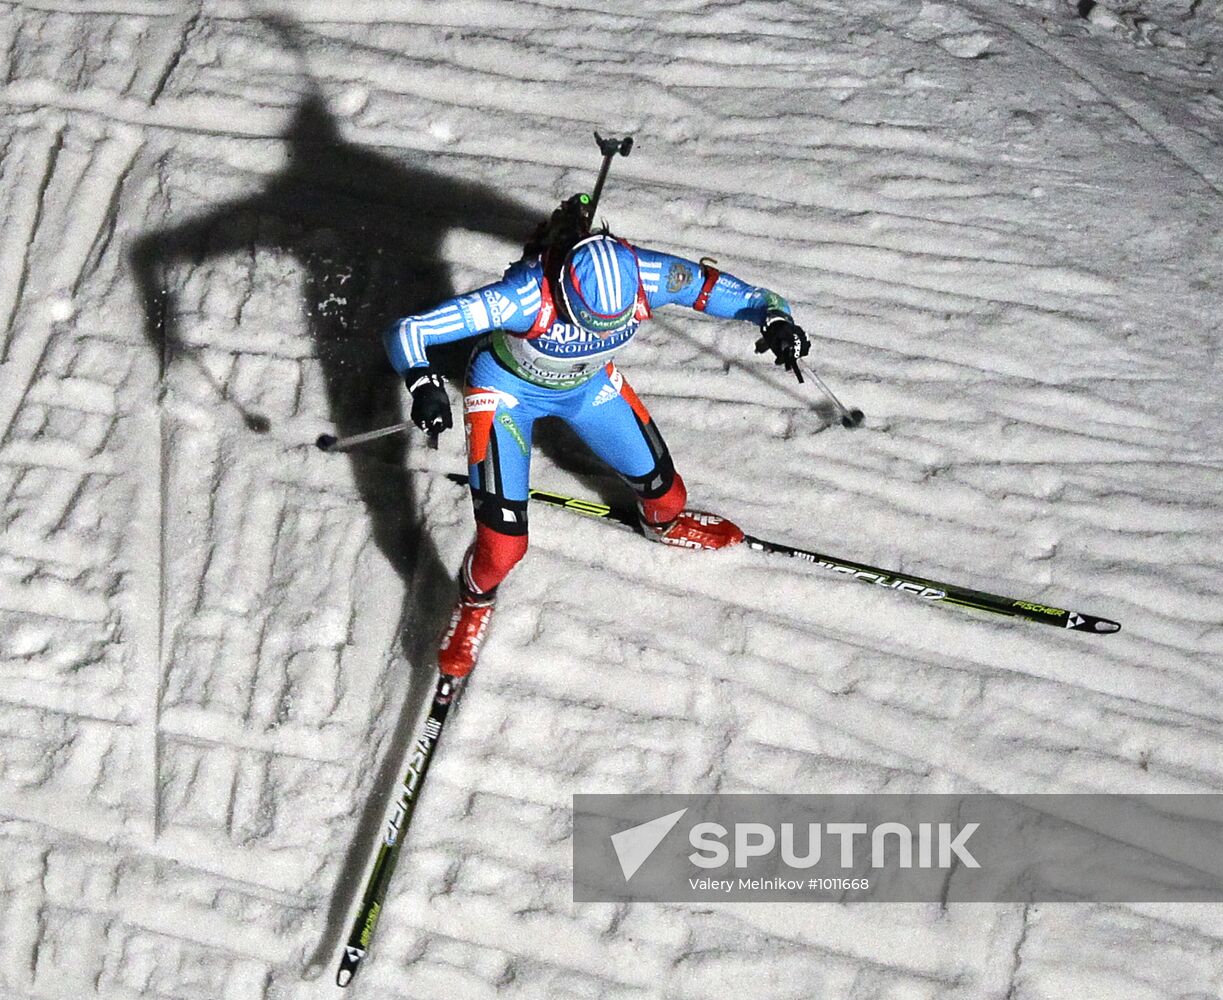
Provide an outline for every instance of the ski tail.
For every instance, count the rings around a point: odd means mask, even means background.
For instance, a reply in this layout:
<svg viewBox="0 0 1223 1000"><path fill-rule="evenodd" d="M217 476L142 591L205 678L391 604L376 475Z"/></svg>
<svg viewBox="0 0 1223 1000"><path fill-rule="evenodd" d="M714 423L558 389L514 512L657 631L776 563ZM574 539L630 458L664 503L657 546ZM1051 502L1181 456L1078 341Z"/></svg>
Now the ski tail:
<svg viewBox="0 0 1223 1000"><path fill-rule="evenodd" d="M413 746L404 778L385 825L381 842L362 897L362 901L341 958L336 977L337 987L347 987L356 975L367 952L382 910L390 880L398 861L403 839L414 812L421 788L451 706L462 690L461 680L439 673L433 701L422 731Z"/></svg>

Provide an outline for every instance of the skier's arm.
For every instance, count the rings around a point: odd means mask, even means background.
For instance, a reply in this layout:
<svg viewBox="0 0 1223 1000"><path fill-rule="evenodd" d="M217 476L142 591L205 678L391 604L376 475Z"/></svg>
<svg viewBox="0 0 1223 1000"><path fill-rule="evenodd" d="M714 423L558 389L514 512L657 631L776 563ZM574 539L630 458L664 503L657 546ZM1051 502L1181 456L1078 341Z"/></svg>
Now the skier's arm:
<svg viewBox="0 0 1223 1000"><path fill-rule="evenodd" d="M762 287L752 286L733 276L719 271L711 266L663 253L637 248L643 285L651 308L671 304L682 304L717 317L746 320L755 324L762 332L756 346L757 353L772 351L776 362L799 377L798 360L809 352L810 344L805 332L794 322L788 302L778 294Z"/></svg>
<svg viewBox="0 0 1223 1000"><path fill-rule="evenodd" d="M783 297L766 288L750 285L732 275L677 256L636 247L644 289L651 308L674 304L684 305L720 318L747 320L757 326L762 326L770 312L791 314L790 306Z"/></svg>
<svg viewBox="0 0 1223 1000"><path fill-rule="evenodd" d="M384 332L383 340L391 364L402 377L411 394L411 421L423 431L434 436L452 426L450 405L441 377L431 370L427 348L500 329L522 332L529 330L542 303L538 280L528 265L521 262L510 267L500 281L449 300L425 312L399 319Z"/></svg>
<svg viewBox="0 0 1223 1000"><path fill-rule="evenodd" d="M427 311L397 320L383 334L384 345L392 365L399 374L408 377L412 369L424 369L428 364L428 348L499 329L521 332L529 330L539 310L541 299L538 281L529 268L514 264L501 280L466 294L450 299Z"/></svg>

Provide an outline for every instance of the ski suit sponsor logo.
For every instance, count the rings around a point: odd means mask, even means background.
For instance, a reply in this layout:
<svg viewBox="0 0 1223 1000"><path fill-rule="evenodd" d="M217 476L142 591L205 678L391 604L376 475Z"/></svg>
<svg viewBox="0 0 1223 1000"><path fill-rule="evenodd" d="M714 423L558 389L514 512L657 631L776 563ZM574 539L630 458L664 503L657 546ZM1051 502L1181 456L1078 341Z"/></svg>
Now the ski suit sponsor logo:
<svg viewBox="0 0 1223 1000"><path fill-rule="evenodd" d="M527 455L529 450L524 438L512 418L508 412L502 412L497 416L497 421L511 436L519 448L523 455Z"/></svg>
<svg viewBox="0 0 1223 1000"><path fill-rule="evenodd" d="M437 738L441 730L441 724L437 719L429 718L426 722L423 733L416 743L409 761L406 775L385 830L384 842L387 847L393 847L399 840L408 811L412 803L423 772Z"/></svg>
<svg viewBox="0 0 1223 1000"><path fill-rule="evenodd" d="M482 290L459 296L456 301L463 319L469 329L478 331L502 328L519 312L519 304L499 291Z"/></svg>
<svg viewBox="0 0 1223 1000"><path fill-rule="evenodd" d="M503 327L519 310L513 301L500 292L484 292L482 298L491 319L491 325L495 328Z"/></svg>
<svg viewBox="0 0 1223 1000"><path fill-rule="evenodd" d="M599 339L595 335L576 326L558 320L550 328L545 335L546 343L534 345L538 347L577 342L594 342Z"/></svg>
<svg viewBox="0 0 1223 1000"><path fill-rule="evenodd" d="M468 454L471 462L478 463L483 461L487 452L489 438L492 430L494 415L500 405L512 410L520 401L514 396L501 390L486 388L472 388L464 394L464 422Z"/></svg>
<svg viewBox="0 0 1223 1000"><path fill-rule="evenodd" d="M551 388L570 388L585 382L596 368L605 364L628 340L631 334L617 335L601 341L567 323L557 322L550 332L532 337L503 334L493 338L493 351L515 373L529 382Z"/></svg>
<svg viewBox="0 0 1223 1000"><path fill-rule="evenodd" d="M464 398L464 409L466 413L494 412L501 403L509 408L515 408L520 401L510 393L494 389L474 389L466 394Z"/></svg>
<svg viewBox="0 0 1223 1000"><path fill-rule="evenodd" d="M573 325L558 321L549 330L545 335L532 342L532 346L541 353L554 357L565 357L605 352L623 346L635 333L640 323L632 322L623 329L601 336L587 332Z"/></svg>
<svg viewBox="0 0 1223 1000"><path fill-rule="evenodd" d="M597 407L612 401L617 398L619 394L616 388L610 385L605 385L599 391L592 403L592 407Z"/></svg>
<svg viewBox="0 0 1223 1000"><path fill-rule="evenodd" d="M609 363L611 370L608 374L609 383L601 389L592 403L592 406L596 407L612 401L620 395L624 382L623 375Z"/></svg>
<svg viewBox="0 0 1223 1000"><path fill-rule="evenodd" d="M490 316L482 293L472 293L459 297L457 300L462 316L469 329L488 329L490 325Z"/></svg>

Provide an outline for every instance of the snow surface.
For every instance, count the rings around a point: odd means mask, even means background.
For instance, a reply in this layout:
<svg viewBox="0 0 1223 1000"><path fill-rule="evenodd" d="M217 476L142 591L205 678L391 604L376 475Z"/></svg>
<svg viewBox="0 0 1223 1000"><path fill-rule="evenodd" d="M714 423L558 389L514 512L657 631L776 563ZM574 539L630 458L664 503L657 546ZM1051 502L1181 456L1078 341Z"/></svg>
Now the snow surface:
<svg viewBox="0 0 1223 1000"><path fill-rule="evenodd" d="M507 583L483 661L443 741L355 998L466 997L1198 1000L1223 995L1223 907L1182 905L576 905L570 901L570 794L603 791L1219 792L1223 787L1220 337L1223 233L1223 5L1217 0L883 2L640 0L300 0L277 7L230 0L25 0L0 3L0 321L0 489L4 499L0 575L0 996L14 999L298 1000L335 996L334 967L392 785L434 676L430 658L471 529L466 495L434 473L462 468L461 434L446 434L437 453L401 437L341 458L311 446L319 432L350 434L402 419L402 401L377 337L383 320L496 276L539 214L591 182L598 159L589 132L636 135L633 156L617 160L602 208L618 232L660 249L701 257L785 293L815 340L812 363L867 423L851 434L751 352L752 330L675 310L659 315L622 366L661 424L695 500L777 540L1120 619L1123 633L1096 638L926 606L741 550L703 556L664 550L562 512L535 510L531 553ZM535 482L556 489L620 496L573 439L555 427L537 448Z"/></svg>

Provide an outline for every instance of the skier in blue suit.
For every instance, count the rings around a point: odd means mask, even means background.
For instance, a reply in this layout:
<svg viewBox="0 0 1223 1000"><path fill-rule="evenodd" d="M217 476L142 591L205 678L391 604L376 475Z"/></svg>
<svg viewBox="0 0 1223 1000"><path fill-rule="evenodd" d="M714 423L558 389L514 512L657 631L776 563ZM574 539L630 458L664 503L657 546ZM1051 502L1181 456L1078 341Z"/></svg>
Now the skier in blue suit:
<svg viewBox="0 0 1223 1000"><path fill-rule="evenodd" d="M385 349L412 395L411 420L426 433L437 434L453 425L443 379L429 367L429 347L479 335L465 379L464 414L476 535L460 570L460 596L439 650L439 669L457 678L470 673L485 636L498 585L526 551L530 454L534 422L543 415L559 416L635 490L644 529L663 543L693 548L715 549L742 540L742 532L727 520L685 509L686 491L662 436L649 413L613 362L656 308L677 303L717 317L749 321L762 332L757 351L772 350L776 363L792 369L809 350L808 337L793 321L788 303L774 292L750 285L711 266L631 244L603 230L567 245L544 247L509 266L501 280L394 323L384 334Z"/></svg>

